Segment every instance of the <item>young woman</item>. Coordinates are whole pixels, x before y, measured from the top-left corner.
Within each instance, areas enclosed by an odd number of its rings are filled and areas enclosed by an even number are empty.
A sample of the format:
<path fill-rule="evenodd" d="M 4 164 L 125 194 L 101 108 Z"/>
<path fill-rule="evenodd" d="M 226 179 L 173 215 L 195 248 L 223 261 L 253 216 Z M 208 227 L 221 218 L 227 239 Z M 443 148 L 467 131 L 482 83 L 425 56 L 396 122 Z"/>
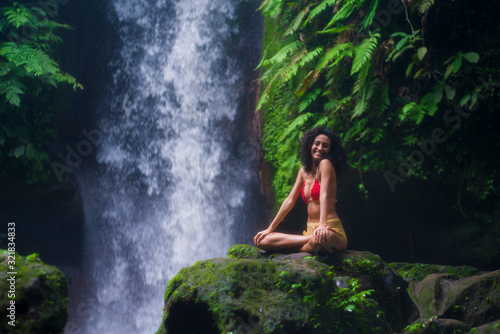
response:
<path fill-rule="evenodd" d="M 257 233 L 254 239 L 255 245 L 263 250 L 274 251 L 303 251 L 313 253 L 319 253 L 339 251 L 346 249 L 347 245 L 347 238 L 342 224 L 335 210 L 336 196 L 336 175 L 340 175 L 345 169 L 347 162 L 346 154 L 343 150 L 339 137 L 324 127 L 317 127 L 306 132 L 301 139 L 301 147 L 300 156 L 303 165 L 299 172 L 292 190 L 281 206 L 276 216 L 267 229 Z M 308 216 L 307 229 L 302 235 L 289 234 L 273 232 L 294 205 L 300 194 L 307 205 Z"/>

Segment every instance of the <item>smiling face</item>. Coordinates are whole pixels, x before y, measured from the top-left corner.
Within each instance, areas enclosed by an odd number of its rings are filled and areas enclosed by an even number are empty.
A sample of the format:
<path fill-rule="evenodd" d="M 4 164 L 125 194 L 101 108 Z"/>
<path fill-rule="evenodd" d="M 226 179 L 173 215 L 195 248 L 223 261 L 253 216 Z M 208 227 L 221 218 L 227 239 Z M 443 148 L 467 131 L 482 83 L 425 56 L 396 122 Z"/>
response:
<path fill-rule="evenodd" d="M 314 163 L 316 163 L 322 159 L 323 157 L 327 155 L 330 149 L 331 142 L 329 138 L 325 135 L 321 134 L 316 137 L 311 148 L 311 152 L 312 158 Z"/>

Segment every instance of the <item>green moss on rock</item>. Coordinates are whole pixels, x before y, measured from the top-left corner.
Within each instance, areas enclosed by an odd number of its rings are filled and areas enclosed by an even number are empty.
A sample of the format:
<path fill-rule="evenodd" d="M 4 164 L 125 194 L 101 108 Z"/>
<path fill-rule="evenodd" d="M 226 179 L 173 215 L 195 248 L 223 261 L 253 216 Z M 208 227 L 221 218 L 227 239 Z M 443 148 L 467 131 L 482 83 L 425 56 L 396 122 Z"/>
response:
<path fill-rule="evenodd" d="M 400 330 L 408 324 L 407 320 L 417 311 L 406 291 L 403 279 L 388 268 L 378 256 L 368 252 L 344 252 L 322 257 L 311 257 L 308 253 L 289 254 L 265 253 L 253 246 L 237 245 L 228 250 L 229 259 L 218 258 L 199 262 L 192 266 L 181 270 L 169 281 L 165 294 L 165 309 L 161 326 L 157 333 L 194 333 L 201 329 L 205 333 L 389 333 Z"/>
<path fill-rule="evenodd" d="M 410 294 L 417 305 L 423 317 L 430 317 L 435 316 L 454 319 L 462 321 L 471 326 L 479 326 L 496 320 L 500 318 L 500 270 L 492 272 L 459 279 L 457 276 L 449 274 L 434 274 L 428 275 L 422 282 L 411 282 Z"/>
<path fill-rule="evenodd" d="M 498 320 L 481 326 L 472 328 L 469 334 L 496 334 L 500 333 L 500 320 Z"/>
<path fill-rule="evenodd" d="M 410 263 L 389 263 L 388 265 L 394 270 L 398 272 L 403 278 L 409 282 L 422 281 L 426 277 L 431 274 L 451 274 L 455 275 L 459 278 L 469 277 L 471 276 L 481 274 L 480 270 L 474 267 L 468 266 L 459 266 L 437 265 L 432 264 Z"/>
<path fill-rule="evenodd" d="M 452 319 L 440 319 L 435 316 L 432 317 L 419 319 L 412 324 L 408 326 L 403 330 L 402 334 L 449 334 L 468 333 L 471 329 L 471 327 L 464 323 L 460 321 Z"/>
<path fill-rule="evenodd" d="M 0 315 L 2 319 L 0 326 L 0 333 L 28 333 L 32 334 L 59 333 L 63 331 L 67 318 L 67 279 L 58 268 L 44 264 L 35 253 L 24 258 L 16 253 L 15 258 L 5 250 L 0 250 Z M 7 308 L 11 305 L 11 300 L 15 300 L 15 327 L 8 324 L 10 312 Z M 7 279 L 15 275 L 15 299 L 11 294 L 10 283 Z M 15 269 L 10 269 L 8 261 L 15 260 Z M 9 275 L 8 272 L 17 272 L 13 275 Z"/>

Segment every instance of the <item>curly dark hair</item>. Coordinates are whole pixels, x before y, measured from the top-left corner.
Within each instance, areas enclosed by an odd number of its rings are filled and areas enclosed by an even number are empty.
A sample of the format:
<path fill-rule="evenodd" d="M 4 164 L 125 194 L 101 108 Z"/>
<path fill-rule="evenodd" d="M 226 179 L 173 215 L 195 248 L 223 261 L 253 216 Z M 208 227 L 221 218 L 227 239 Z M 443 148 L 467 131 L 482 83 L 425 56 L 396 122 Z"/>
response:
<path fill-rule="evenodd" d="M 309 173 L 313 169 L 313 164 L 311 152 L 311 149 L 315 139 L 319 135 L 325 135 L 330 139 L 331 145 L 328 154 L 322 158 L 330 160 L 335 169 L 337 176 L 340 176 L 345 170 L 347 166 L 347 156 L 342 146 L 341 138 L 321 125 L 305 132 L 300 141 L 301 145 L 300 156 L 304 169 Z"/>

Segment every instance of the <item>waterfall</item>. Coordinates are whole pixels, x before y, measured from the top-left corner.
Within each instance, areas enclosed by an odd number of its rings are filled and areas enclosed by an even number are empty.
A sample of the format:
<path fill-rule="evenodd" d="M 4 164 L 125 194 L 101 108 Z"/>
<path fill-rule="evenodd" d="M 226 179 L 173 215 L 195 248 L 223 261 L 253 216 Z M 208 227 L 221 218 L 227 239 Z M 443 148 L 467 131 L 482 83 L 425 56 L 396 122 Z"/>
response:
<path fill-rule="evenodd" d="M 81 333 L 155 333 L 160 324 L 166 283 L 181 268 L 203 259 L 224 256 L 227 249 L 236 242 L 250 242 L 253 218 L 248 211 L 257 211 L 252 190 L 257 183 L 255 143 L 244 136 L 244 91 L 248 81 L 242 67 L 240 43 L 245 42 L 238 18 L 249 4 L 244 1 L 224 0 L 108 0 L 114 27 L 118 36 L 116 57 L 106 66 L 111 76 L 98 99 L 102 102 L 96 111 L 96 127 L 93 132 L 103 137 L 97 146 L 96 161 L 90 168 L 83 168 L 78 176 L 85 210 L 85 252 L 82 267 L 82 281 L 88 292 L 84 299 L 85 311 L 72 317 L 84 321 Z"/>

